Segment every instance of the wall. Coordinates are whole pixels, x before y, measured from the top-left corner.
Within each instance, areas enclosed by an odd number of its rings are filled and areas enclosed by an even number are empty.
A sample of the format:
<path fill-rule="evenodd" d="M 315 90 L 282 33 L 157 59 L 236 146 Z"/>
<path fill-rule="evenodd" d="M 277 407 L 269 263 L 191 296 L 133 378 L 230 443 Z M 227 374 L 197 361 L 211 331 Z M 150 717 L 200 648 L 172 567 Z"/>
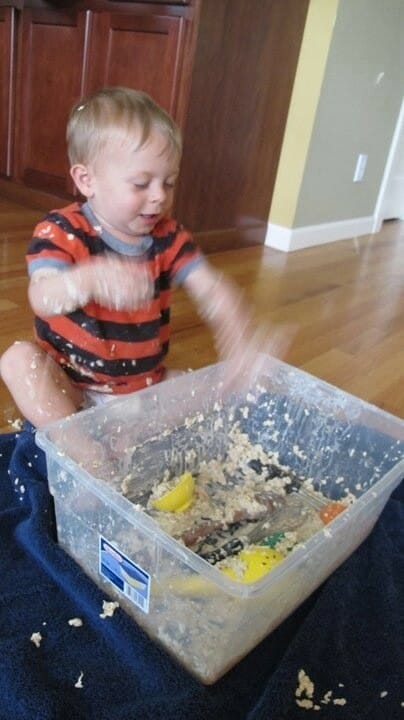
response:
<path fill-rule="evenodd" d="M 403 97 L 403 70 L 404 4 L 402 0 L 325 0 L 311 0 L 305 35 L 303 42 L 288 121 L 269 219 L 266 244 L 285 250 L 289 250 L 370 232 L 373 226 L 373 217 L 389 150 Z M 308 117 L 308 103 L 314 116 L 309 140 L 294 158 L 290 150 L 296 144 L 300 118 Z M 304 54 L 317 58 L 317 86 L 323 68 L 321 89 L 316 107 L 311 104 L 315 98 L 312 92 L 304 93 L 304 88 L 311 88 L 314 82 L 309 62 L 304 62 Z M 358 153 L 368 154 L 368 161 L 364 180 L 358 184 L 352 181 Z M 329 47 L 318 51 L 318 40 L 313 32 L 314 21 L 325 39 L 330 38 Z M 296 171 L 296 164 L 300 167 L 301 184 L 287 182 Z"/>

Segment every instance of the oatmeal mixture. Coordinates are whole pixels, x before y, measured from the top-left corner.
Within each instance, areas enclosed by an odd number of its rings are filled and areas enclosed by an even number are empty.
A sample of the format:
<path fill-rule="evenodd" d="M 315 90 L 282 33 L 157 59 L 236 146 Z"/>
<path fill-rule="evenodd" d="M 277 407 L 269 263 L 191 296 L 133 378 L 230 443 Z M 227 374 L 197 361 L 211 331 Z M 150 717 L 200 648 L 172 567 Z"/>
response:
<path fill-rule="evenodd" d="M 277 452 L 266 453 L 260 444 L 253 444 L 236 420 L 229 432 L 229 445 L 224 458 L 201 461 L 193 474 L 192 496 L 188 499 L 186 509 L 182 511 L 160 509 L 162 499 L 172 497 L 175 488 L 179 489 L 189 472 L 171 478 L 168 470 L 162 479 L 154 484 L 146 503 L 146 510 L 165 532 L 191 549 L 234 579 L 250 583 L 272 568 L 292 550 L 322 528 L 346 507 L 341 503 L 332 503 L 320 492 L 315 490 L 310 479 L 299 477 L 287 466 L 281 464 Z M 251 574 L 251 563 L 257 569 Z M 256 547 L 255 555 L 250 550 Z"/>

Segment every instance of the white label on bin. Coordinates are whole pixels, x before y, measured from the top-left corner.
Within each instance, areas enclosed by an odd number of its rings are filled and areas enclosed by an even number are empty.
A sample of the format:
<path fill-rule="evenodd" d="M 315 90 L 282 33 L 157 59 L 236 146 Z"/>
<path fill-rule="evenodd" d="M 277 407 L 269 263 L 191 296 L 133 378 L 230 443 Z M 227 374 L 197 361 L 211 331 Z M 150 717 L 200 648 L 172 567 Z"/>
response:
<path fill-rule="evenodd" d="M 150 583 L 151 579 L 149 574 L 123 554 L 121 551 L 100 535 L 99 550 L 99 571 L 102 576 L 108 580 L 145 613 L 149 613 Z"/>

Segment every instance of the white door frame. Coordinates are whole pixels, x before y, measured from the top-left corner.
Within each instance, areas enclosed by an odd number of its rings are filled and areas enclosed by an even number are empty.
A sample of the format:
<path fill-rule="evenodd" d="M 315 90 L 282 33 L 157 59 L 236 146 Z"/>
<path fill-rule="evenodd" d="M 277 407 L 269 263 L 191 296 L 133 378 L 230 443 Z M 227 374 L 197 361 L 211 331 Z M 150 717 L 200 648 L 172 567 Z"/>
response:
<path fill-rule="evenodd" d="M 403 98 L 398 118 L 392 140 L 379 193 L 374 212 L 372 233 L 376 233 L 380 231 L 384 219 L 383 214 L 383 207 L 387 188 L 390 176 L 401 131 L 404 125 L 404 98 Z"/>

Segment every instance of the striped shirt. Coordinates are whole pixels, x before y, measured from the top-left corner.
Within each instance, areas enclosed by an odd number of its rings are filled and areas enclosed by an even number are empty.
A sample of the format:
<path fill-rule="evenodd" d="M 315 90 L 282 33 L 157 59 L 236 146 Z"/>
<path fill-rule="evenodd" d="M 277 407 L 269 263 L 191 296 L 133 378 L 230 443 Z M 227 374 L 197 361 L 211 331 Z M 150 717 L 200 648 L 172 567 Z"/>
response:
<path fill-rule="evenodd" d="M 169 346 L 170 312 L 170 291 L 172 284 L 180 284 L 202 260 L 202 255 L 190 234 L 169 217 L 161 219 L 153 230 L 153 234 L 142 238 L 136 245 L 130 245 L 119 240 L 101 228 L 87 203 L 74 203 L 65 208 L 50 212 L 36 227 L 26 255 L 29 275 L 40 269 L 64 270 L 91 257 L 114 253 L 133 257 L 145 264 L 154 282 L 154 296 L 148 306 L 128 311 L 110 310 L 92 301 L 70 313 L 46 317 L 35 316 L 35 331 L 37 343 L 62 366 L 75 385 L 81 388 L 116 394 L 130 393 L 161 380 L 164 370 L 163 361 Z"/>

